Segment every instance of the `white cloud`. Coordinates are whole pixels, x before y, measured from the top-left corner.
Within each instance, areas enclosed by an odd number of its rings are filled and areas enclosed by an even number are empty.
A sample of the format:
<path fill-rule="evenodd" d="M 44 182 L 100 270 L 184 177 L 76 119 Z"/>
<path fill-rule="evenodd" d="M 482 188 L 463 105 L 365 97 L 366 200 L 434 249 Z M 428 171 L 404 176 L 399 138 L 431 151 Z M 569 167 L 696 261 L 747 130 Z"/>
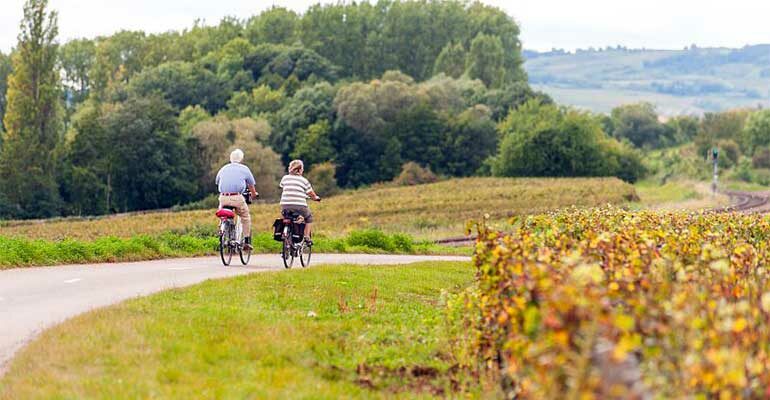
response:
<path fill-rule="evenodd" d="M 765 21 L 770 12 L 770 3 L 756 0 L 733 0 L 729 2 L 709 0 L 649 0 L 642 2 L 606 0 L 485 0 L 483 2 L 503 8 L 521 24 L 523 41 L 526 48 L 545 49 L 556 48 L 599 47 L 621 44 L 631 47 L 664 48 L 680 48 L 694 43 L 700 46 L 723 46 L 738 47 L 747 44 L 770 43 L 770 34 Z M 50 0 L 52 8 L 59 12 L 60 36 L 62 40 L 109 34 L 122 29 L 139 29 L 151 32 L 158 32 L 189 27 L 195 19 L 204 19 L 209 23 L 215 23 L 225 16 L 248 17 L 275 4 L 303 11 L 317 0 L 218 0 L 136 0 L 132 1 L 78 0 Z M 7 51 L 15 44 L 24 0 L 4 0 L 0 17 L 0 50 Z"/>

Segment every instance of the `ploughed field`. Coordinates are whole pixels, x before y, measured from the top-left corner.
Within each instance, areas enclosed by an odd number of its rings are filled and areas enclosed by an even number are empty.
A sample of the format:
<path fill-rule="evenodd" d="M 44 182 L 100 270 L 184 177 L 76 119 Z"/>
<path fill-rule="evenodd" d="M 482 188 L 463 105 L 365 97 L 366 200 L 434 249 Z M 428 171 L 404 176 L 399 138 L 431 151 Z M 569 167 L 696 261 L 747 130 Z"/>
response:
<path fill-rule="evenodd" d="M 476 282 L 466 293 L 467 325 L 471 333 L 466 341 L 472 359 L 486 361 L 484 371 L 499 383 L 503 391 L 520 398 L 768 398 L 770 392 L 770 218 L 760 215 L 719 214 L 709 213 L 630 212 L 612 208 L 571 210 L 513 219 L 512 226 L 500 232 L 481 226 L 475 261 L 478 274 Z"/>
<path fill-rule="evenodd" d="M 496 178 L 467 178 L 448 180 L 432 184 L 402 187 L 379 186 L 347 192 L 310 205 L 317 222 L 316 233 L 328 236 L 340 236 L 357 229 L 374 228 L 389 232 L 408 233 L 422 239 L 434 239 L 460 235 L 463 231 L 467 220 L 480 218 L 486 213 L 494 219 L 503 219 L 512 215 L 537 213 L 568 206 L 589 207 L 607 204 L 620 204 L 637 198 L 633 187 L 615 178 L 566 178 L 562 179 Z M 182 233 L 204 229 L 214 230 L 217 222 L 212 209 L 176 212 L 160 212 L 91 218 L 76 218 L 42 221 L 0 221 L 0 237 L 20 236 L 27 238 L 56 240 L 65 238 L 87 240 L 108 236 L 127 238 L 139 235 L 156 235 L 171 231 Z M 252 220 L 256 231 L 268 232 L 279 211 L 278 204 L 256 204 L 251 206 Z"/>

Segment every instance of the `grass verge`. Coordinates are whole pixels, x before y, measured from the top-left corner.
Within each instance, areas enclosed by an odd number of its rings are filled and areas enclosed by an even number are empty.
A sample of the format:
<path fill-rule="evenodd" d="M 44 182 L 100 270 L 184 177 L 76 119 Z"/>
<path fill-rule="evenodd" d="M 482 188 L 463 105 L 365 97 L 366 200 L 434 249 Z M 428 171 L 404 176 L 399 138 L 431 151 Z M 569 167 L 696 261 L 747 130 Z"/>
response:
<path fill-rule="evenodd" d="M 0 399 L 43 398 L 295 398 L 427 398 L 452 395 L 464 388 L 472 397 L 479 389 L 459 370 L 450 350 L 453 341 L 445 317 L 446 294 L 459 291 L 472 282 L 474 272 L 468 263 L 453 262 L 381 267 L 337 266 L 273 273 L 262 273 L 225 280 L 209 281 L 189 288 L 169 291 L 81 315 L 45 332 L 17 355 L 0 384 Z"/>
<path fill-rule="evenodd" d="M 201 256 L 218 254 L 218 238 L 213 236 L 209 229 L 193 229 L 186 232 L 168 232 L 157 236 L 141 235 L 129 238 L 109 237 L 100 238 L 93 241 L 70 239 L 56 241 L 50 240 L 0 237 L 0 269 L 35 266 L 86 263 L 135 261 L 179 257 Z M 387 234 L 378 230 L 369 229 L 351 232 L 347 237 L 338 238 L 318 237 L 314 240 L 314 251 L 322 253 L 389 253 L 412 254 L 454 254 L 469 255 L 472 250 L 468 247 L 458 248 L 436 245 L 430 242 L 417 242 L 410 235 L 400 234 Z M 282 243 L 274 241 L 271 234 L 259 233 L 252 238 L 255 253 L 276 253 L 280 251 Z"/>
<path fill-rule="evenodd" d="M 661 185 L 653 180 L 649 179 L 638 182 L 634 185 L 641 201 L 630 205 L 635 209 L 672 210 L 696 210 L 712 208 L 729 205 L 729 197 L 722 195 L 712 195 L 709 183 L 705 182 L 689 180 L 673 180 Z"/>

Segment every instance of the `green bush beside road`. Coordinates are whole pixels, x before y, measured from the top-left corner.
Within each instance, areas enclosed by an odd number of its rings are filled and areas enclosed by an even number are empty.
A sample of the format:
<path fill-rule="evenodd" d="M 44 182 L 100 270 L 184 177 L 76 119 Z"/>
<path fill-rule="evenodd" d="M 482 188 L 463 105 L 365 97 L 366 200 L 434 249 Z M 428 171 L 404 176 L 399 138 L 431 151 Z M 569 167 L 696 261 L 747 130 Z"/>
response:
<path fill-rule="evenodd" d="M 184 232 L 169 232 L 158 235 L 138 235 L 130 238 L 104 237 L 91 241 L 73 239 L 55 240 L 29 239 L 18 237 L 0 237 L 0 269 L 31 266 L 107 262 L 118 262 L 146 260 L 177 257 L 188 257 L 213 255 L 218 253 L 218 238 L 209 230 L 197 228 Z M 314 240 L 314 252 L 327 253 L 403 253 L 410 254 L 443 253 L 467 253 L 468 249 L 459 249 L 439 246 L 429 242 L 418 242 L 407 234 L 387 234 L 375 229 L 351 231 L 347 237 L 333 238 L 320 236 Z M 281 243 L 274 240 L 271 234 L 262 232 L 253 236 L 254 253 L 280 253 Z"/>

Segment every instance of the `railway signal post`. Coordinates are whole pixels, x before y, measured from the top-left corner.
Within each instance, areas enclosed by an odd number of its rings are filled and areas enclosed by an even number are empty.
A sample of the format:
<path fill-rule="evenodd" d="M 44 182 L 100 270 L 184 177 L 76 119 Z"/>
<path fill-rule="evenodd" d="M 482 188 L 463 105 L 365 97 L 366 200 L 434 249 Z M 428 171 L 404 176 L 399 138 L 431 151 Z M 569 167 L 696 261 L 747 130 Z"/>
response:
<path fill-rule="evenodd" d="M 718 186 L 718 157 L 719 153 L 718 148 L 714 147 L 712 150 L 713 173 L 712 190 L 712 194 L 716 194 Z"/>

